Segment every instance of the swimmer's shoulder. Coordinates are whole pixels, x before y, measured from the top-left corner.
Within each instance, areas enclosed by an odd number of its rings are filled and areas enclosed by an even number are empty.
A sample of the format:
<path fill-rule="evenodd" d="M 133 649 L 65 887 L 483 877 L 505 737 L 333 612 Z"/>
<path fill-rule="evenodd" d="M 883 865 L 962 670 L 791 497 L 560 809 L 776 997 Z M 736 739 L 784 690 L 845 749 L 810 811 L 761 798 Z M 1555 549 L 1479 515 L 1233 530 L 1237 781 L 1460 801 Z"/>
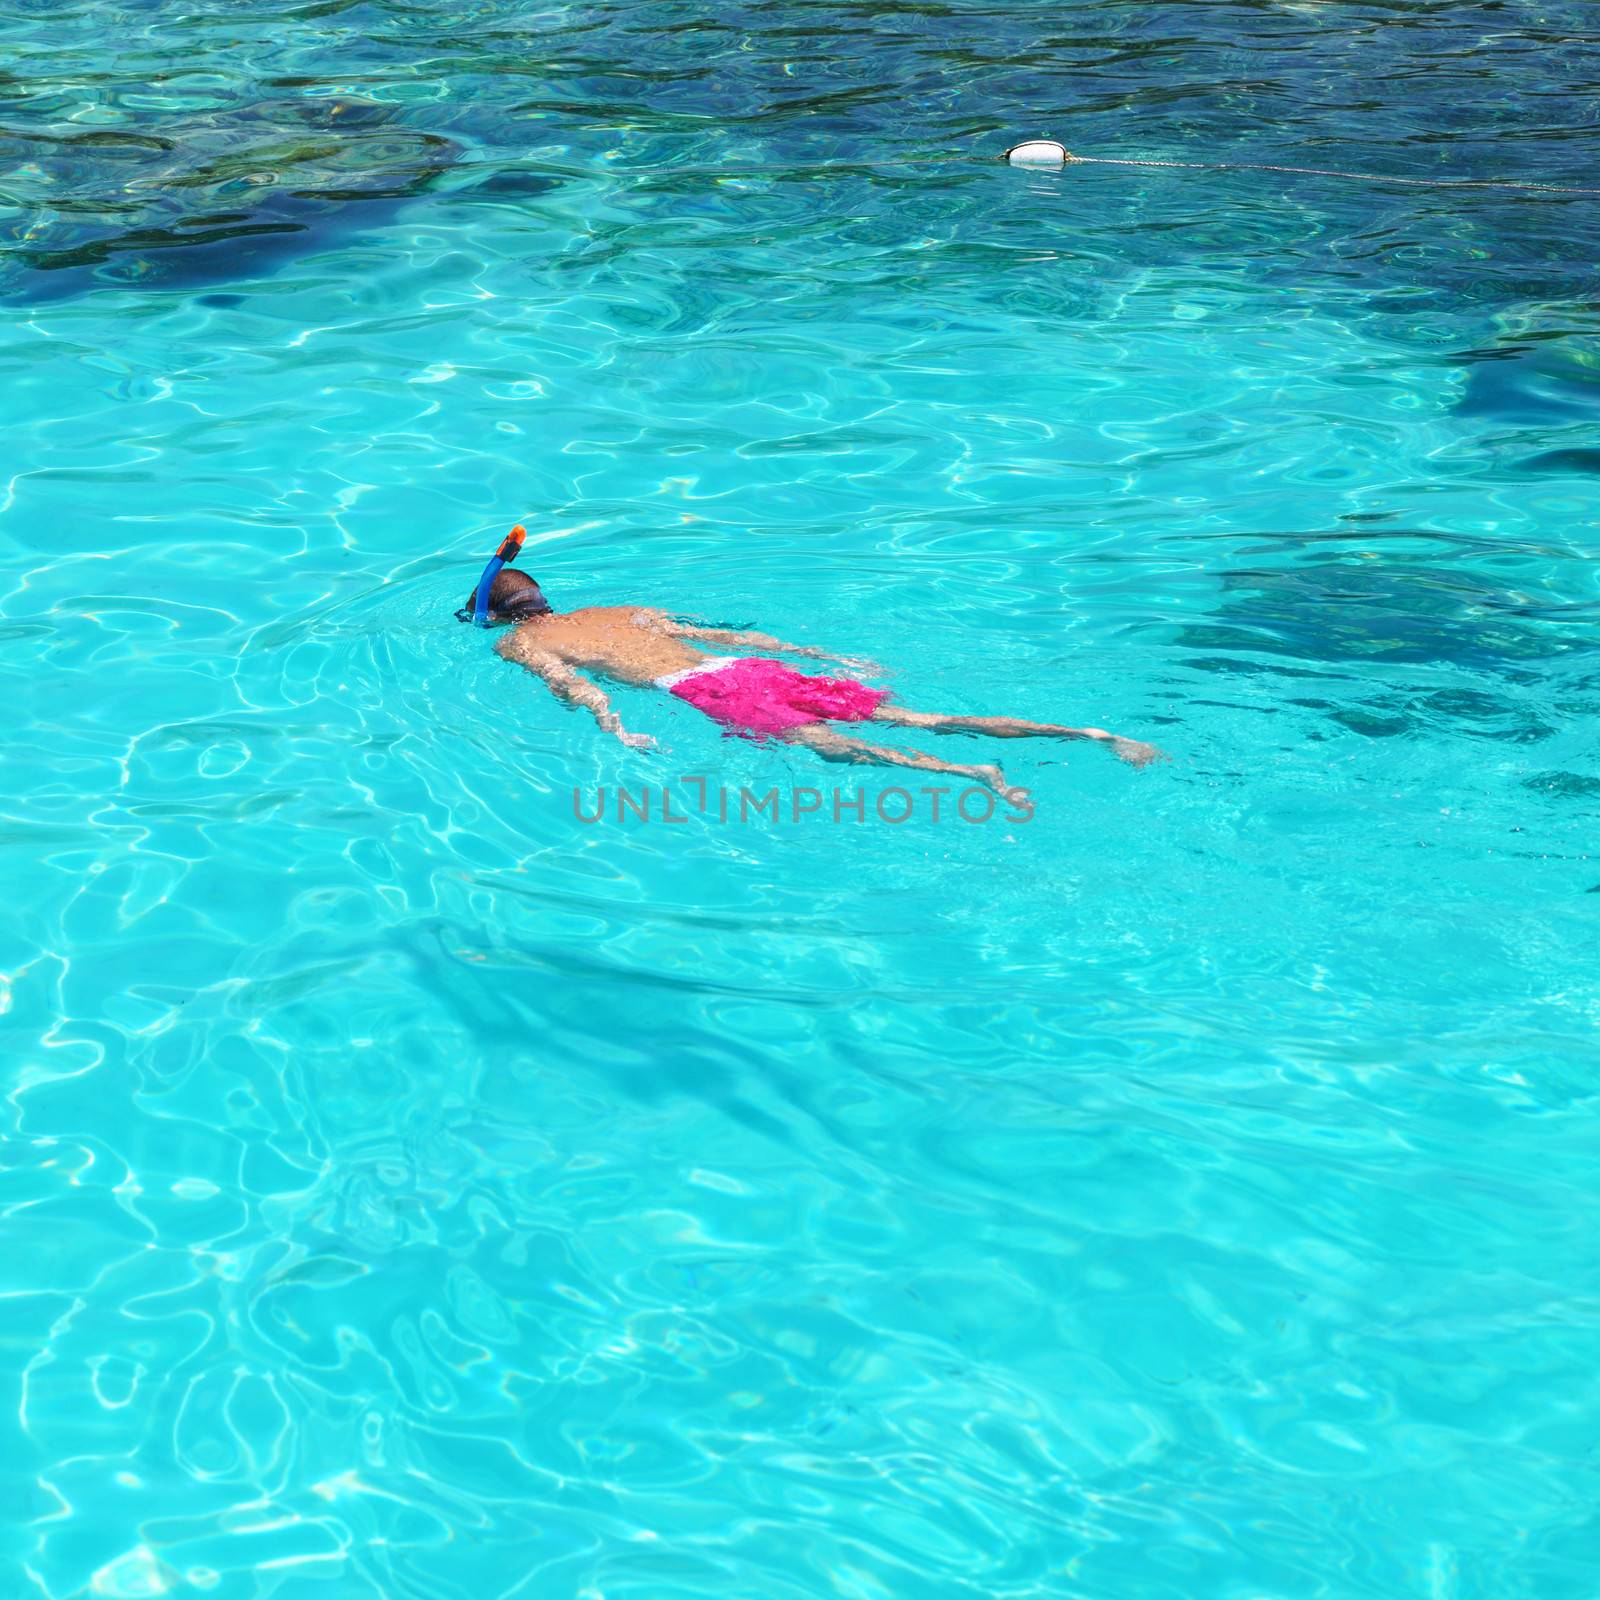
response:
<path fill-rule="evenodd" d="M 560 654 L 552 639 L 541 637 L 540 619 L 521 624 L 503 633 L 495 640 L 494 649 L 503 658 L 531 665 L 536 659 Z"/>

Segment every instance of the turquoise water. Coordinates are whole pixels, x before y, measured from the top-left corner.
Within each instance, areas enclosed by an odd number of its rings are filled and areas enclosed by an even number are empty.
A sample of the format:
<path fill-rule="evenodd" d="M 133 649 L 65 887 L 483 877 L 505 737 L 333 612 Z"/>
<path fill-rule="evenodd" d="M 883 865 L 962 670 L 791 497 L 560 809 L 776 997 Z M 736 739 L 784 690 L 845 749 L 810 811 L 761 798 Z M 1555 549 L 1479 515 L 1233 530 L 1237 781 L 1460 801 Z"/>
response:
<path fill-rule="evenodd" d="M 1581 5 L 883 6 L 13 5 L 4 13 L 0 539 L 6 701 L 0 1595 L 476 1600 L 1588 1598 L 1600 1554 L 1595 1101 L 1600 320 L 1593 262 L 1600 201 L 1141 169 L 1022 173 L 980 158 L 1040 132 L 1094 154 L 1590 182 L 1597 47 Z M 1080 746 L 939 741 L 1032 791 L 1032 821 L 879 820 L 886 775 L 729 739 L 677 702 L 619 690 L 618 709 L 659 747 L 624 751 L 450 619 L 495 543 L 514 519 L 557 606 L 637 600 L 877 658 L 909 706 L 1084 721 L 1163 744 L 1171 764 L 1137 773 Z M 865 814 L 737 817 L 737 795 L 812 786 L 870 796 Z"/>

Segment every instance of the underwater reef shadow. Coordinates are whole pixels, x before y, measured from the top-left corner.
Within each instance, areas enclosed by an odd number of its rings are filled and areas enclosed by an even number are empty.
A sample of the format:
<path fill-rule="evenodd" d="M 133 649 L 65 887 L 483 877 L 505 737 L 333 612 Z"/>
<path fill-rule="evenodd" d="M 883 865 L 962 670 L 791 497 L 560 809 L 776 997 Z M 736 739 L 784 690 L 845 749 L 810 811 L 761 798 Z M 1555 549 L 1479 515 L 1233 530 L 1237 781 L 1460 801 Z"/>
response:
<path fill-rule="evenodd" d="M 182 131 L 181 139 L 160 128 L 64 134 L 0 129 L 0 152 L 32 174 L 40 203 L 14 242 L 0 246 L 0 299 L 24 303 L 55 301 L 113 287 L 199 288 L 262 275 L 375 222 L 385 221 L 406 202 L 425 194 L 462 156 L 462 146 L 450 138 L 394 124 L 395 108 L 360 101 L 291 99 L 265 102 Z"/>
<path fill-rule="evenodd" d="M 1222 601 L 1207 618 L 1179 628 L 1175 643 L 1197 653 L 1185 663 L 1193 670 L 1233 680 L 1266 677 L 1344 685 L 1332 699 L 1313 692 L 1292 697 L 1290 703 L 1325 713 L 1334 723 L 1373 738 L 1402 735 L 1439 721 L 1515 743 L 1543 739 L 1552 729 L 1515 688 L 1540 682 L 1558 657 L 1579 668 L 1563 680 L 1566 691 L 1585 695 L 1600 689 L 1600 675 L 1583 667 L 1600 649 L 1600 604 L 1566 601 L 1497 584 L 1466 566 L 1437 564 L 1366 549 L 1330 561 L 1307 535 L 1314 557 L 1282 566 L 1238 568 L 1219 573 Z M 1391 532 L 1391 538 L 1435 538 Z M 1451 669 L 1452 679 L 1441 680 L 1438 669 Z"/>
<path fill-rule="evenodd" d="M 1506 455 L 1494 462 L 1494 470 L 1524 475 L 1600 476 L 1600 448 L 1589 441 L 1600 424 L 1600 339 L 1591 325 L 1562 328 L 1522 329 L 1501 343 L 1451 354 L 1446 361 L 1467 371 L 1463 393 L 1452 409 L 1455 415 L 1507 430 L 1498 442 Z M 1537 439 L 1550 447 L 1517 456 L 1512 453 Z"/>

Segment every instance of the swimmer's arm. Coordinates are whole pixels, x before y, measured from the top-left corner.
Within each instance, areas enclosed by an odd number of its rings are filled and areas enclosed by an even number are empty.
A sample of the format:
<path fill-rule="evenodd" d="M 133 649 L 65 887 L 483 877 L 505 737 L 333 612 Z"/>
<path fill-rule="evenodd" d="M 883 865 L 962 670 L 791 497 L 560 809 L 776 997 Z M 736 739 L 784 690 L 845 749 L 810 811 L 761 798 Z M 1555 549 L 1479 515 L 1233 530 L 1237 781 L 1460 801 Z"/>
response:
<path fill-rule="evenodd" d="M 608 697 L 600 688 L 579 675 L 572 667 L 557 656 L 518 649 L 514 635 L 496 644 L 496 650 L 507 659 L 516 661 L 541 678 L 552 693 L 568 703 L 589 710 L 603 730 L 614 735 L 624 744 L 636 748 L 648 747 L 655 742 L 650 736 L 626 731 L 617 715 L 611 710 Z"/>
<path fill-rule="evenodd" d="M 652 617 L 651 625 L 670 636 L 748 648 L 761 649 L 814 659 L 833 661 L 854 671 L 881 677 L 882 669 L 870 660 L 833 653 L 814 646 L 790 644 L 758 631 L 743 631 L 712 628 L 682 622 L 656 612 Z"/>

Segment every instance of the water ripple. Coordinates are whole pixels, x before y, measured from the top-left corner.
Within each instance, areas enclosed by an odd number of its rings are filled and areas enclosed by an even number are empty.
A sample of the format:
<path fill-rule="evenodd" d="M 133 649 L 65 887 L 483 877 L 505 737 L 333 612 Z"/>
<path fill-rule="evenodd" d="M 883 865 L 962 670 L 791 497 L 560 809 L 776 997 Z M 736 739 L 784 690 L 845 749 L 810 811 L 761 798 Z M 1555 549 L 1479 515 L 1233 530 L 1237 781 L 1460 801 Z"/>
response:
<path fill-rule="evenodd" d="M 1342 164 L 1397 174 L 1588 182 L 1595 42 L 1581 7 L 1273 4 L 729 8 L 463 2 L 14 4 L 1 16 L 0 351 L 10 452 L 0 479 L 0 636 L 13 739 L 0 823 L 13 891 L 0 931 L 5 1227 L 6 1564 L 18 1593 L 71 1597 L 949 1597 L 1297 1595 L 1565 1600 L 1591 1588 L 1593 1052 L 1595 413 L 1592 201 L 1141 169 L 1014 172 L 989 159 L 1014 137 L 1047 132 L 1096 155 Z M 1033 821 L 722 820 L 715 794 L 890 783 L 718 734 L 680 703 L 619 689 L 618 708 L 660 748 L 624 752 L 448 620 L 497 536 L 515 519 L 557 605 L 629 598 L 881 658 L 906 704 L 1144 729 L 1176 759 L 1137 776 L 1071 746 L 1008 745 Z M 578 820 L 572 796 L 673 790 L 686 821 Z"/>

